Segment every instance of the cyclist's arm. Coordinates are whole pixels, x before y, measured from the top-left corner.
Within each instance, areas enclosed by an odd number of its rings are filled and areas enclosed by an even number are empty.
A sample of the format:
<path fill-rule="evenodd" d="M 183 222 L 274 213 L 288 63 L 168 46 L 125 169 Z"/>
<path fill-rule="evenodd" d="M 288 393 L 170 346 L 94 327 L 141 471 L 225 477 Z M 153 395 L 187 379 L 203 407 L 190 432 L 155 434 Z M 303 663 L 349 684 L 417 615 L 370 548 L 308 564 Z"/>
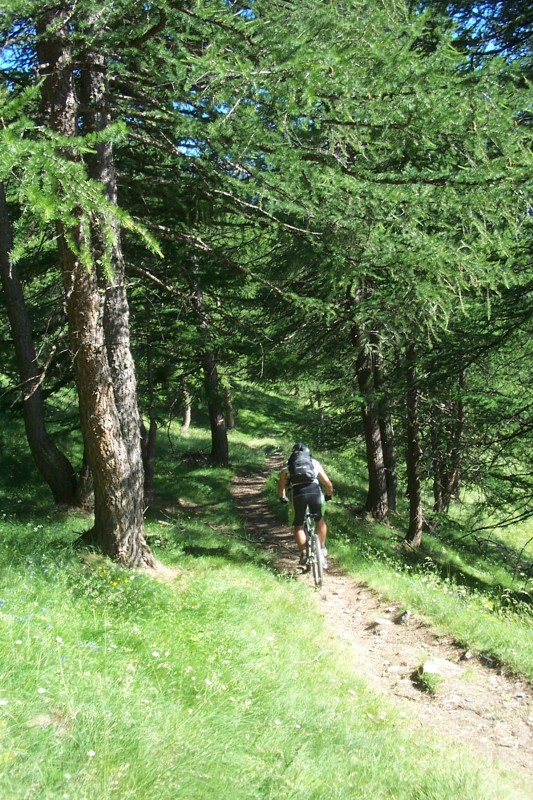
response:
<path fill-rule="evenodd" d="M 326 473 L 322 470 L 320 470 L 317 475 L 318 480 L 324 488 L 327 495 L 331 496 L 333 493 L 333 486 L 329 478 Z"/>
<path fill-rule="evenodd" d="M 279 477 L 278 484 L 278 497 L 283 499 L 286 495 L 286 488 L 288 473 L 287 469 L 283 468 L 281 472 Z"/>

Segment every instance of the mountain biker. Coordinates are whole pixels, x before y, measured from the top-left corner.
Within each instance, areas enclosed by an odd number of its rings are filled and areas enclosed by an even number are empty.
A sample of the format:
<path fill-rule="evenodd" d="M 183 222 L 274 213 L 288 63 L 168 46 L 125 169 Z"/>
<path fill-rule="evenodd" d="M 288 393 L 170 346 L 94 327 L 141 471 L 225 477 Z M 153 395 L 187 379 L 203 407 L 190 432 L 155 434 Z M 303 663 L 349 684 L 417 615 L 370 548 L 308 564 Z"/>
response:
<path fill-rule="evenodd" d="M 331 482 L 319 461 L 312 457 L 308 447 L 300 442 L 293 446 L 292 455 L 304 454 L 311 460 L 314 477 L 302 483 L 290 478 L 290 459 L 281 471 L 278 482 L 278 497 L 281 503 L 289 503 L 286 493 L 287 486 L 290 485 L 294 514 L 294 535 L 300 554 L 299 565 L 306 565 L 304 522 L 306 508 L 309 507 L 310 512 L 317 515 L 316 529 L 322 549 L 324 569 L 327 569 L 327 551 L 325 546 L 327 534 L 327 525 L 323 516 L 323 502 L 331 499 L 334 490 Z M 326 490 L 324 496 L 321 486 Z"/>

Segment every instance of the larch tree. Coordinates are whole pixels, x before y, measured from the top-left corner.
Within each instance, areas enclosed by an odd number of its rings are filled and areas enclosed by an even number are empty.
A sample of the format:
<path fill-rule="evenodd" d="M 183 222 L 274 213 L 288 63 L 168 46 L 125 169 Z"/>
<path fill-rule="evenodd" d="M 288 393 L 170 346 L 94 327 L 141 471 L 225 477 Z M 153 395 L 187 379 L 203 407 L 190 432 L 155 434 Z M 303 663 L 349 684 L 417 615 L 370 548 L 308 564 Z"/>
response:
<path fill-rule="evenodd" d="M 48 485 L 57 504 L 68 506 L 77 505 L 77 481 L 74 469 L 70 461 L 54 442 L 48 432 L 45 419 L 45 410 L 42 388 L 43 368 L 39 361 L 33 338 L 30 319 L 17 266 L 10 257 L 13 247 L 12 229 L 4 186 L 0 182 L 0 275 L 20 379 L 24 422 L 28 443 L 37 468 Z"/>
<path fill-rule="evenodd" d="M 11 18 L 12 46 L 16 51 L 16 32 L 33 55 L 31 69 L 41 100 L 37 124 L 25 126 L 26 147 L 34 143 L 34 153 L 27 152 L 25 163 L 10 165 L 13 174 L 26 168 L 22 189 L 35 185 L 21 201 L 29 202 L 41 186 L 48 223 L 54 223 L 80 411 L 80 424 L 94 488 L 94 526 L 83 538 L 126 566 L 155 566 L 155 562 L 143 536 L 143 474 L 134 367 L 130 349 L 128 312 L 119 226 L 125 218 L 118 209 L 112 143 L 112 122 L 108 100 L 109 53 L 102 50 L 99 36 L 102 22 L 100 5 L 87 2 L 71 8 L 70 4 L 18 4 L 15 10 L 24 22 Z M 37 174 L 29 175 L 30 167 L 37 168 Z M 39 165 L 35 153 L 42 157 Z"/>

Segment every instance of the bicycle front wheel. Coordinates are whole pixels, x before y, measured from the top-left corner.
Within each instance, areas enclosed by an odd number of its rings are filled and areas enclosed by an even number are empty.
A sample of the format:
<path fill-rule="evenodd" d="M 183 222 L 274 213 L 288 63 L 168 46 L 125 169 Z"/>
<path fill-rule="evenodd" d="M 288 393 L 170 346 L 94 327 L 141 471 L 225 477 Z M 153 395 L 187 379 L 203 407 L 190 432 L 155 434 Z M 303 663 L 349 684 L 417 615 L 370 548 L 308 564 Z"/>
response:
<path fill-rule="evenodd" d="M 311 558 L 313 578 L 316 587 L 319 588 L 322 586 L 323 578 L 323 566 L 321 548 L 319 537 L 316 533 L 313 533 L 311 543 Z"/>

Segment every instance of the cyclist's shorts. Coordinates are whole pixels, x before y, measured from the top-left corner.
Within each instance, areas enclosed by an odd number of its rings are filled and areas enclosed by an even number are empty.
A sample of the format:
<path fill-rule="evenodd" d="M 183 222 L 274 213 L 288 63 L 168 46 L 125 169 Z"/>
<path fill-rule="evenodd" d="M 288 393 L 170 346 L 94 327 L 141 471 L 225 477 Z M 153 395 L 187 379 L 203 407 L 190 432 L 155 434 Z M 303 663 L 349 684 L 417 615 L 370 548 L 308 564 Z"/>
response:
<path fill-rule="evenodd" d="M 293 516 L 292 525 L 300 527 L 303 526 L 305 516 L 306 508 L 309 507 L 310 512 L 317 515 L 318 519 L 321 519 L 323 515 L 323 495 L 319 485 L 315 483 L 309 485 L 294 487 L 293 492 Z"/>

